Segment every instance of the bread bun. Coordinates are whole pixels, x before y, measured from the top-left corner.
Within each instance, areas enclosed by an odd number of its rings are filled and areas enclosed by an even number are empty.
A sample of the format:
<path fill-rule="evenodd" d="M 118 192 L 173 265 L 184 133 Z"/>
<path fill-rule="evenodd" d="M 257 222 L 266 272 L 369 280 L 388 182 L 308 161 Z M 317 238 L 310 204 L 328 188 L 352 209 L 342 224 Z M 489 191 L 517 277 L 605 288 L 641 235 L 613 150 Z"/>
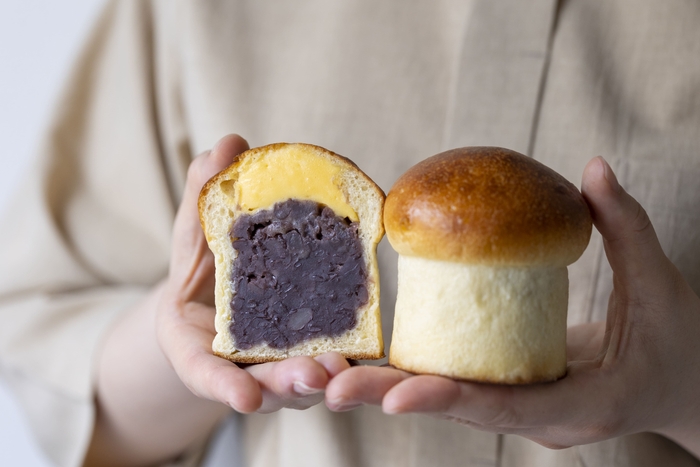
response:
<path fill-rule="evenodd" d="M 279 143 L 249 150 L 236 157 L 231 165 L 215 176 L 203 187 L 199 199 L 200 220 L 209 246 L 215 256 L 216 274 L 215 298 L 216 308 L 214 354 L 235 362 L 260 363 L 302 355 L 314 356 L 334 350 L 351 359 L 376 359 L 384 356 L 379 304 L 379 280 L 375 248 L 383 236 L 382 211 L 385 196 L 381 189 L 351 161 L 320 147 L 306 144 Z"/>
<path fill-rule="evenodd" d="M 452 150 L 427 159 L 408 170 L 394 185 L 387 196 L 384 218 L 388 239 L 399 255 L 399 284 L 390 357 L 390 364 L 411 372 L 437 374 L 455 378 L 498 383 L 529 383 L 554 380 L 566 373 L 566 320 L 568 296 L 568 275 L 566 267 L 580 257 L 589 242 L 592 225 L 589 209 L 577 188 L 560 175 L 537 161 L 508 149 L 489 147 L 472 147 Z"/>

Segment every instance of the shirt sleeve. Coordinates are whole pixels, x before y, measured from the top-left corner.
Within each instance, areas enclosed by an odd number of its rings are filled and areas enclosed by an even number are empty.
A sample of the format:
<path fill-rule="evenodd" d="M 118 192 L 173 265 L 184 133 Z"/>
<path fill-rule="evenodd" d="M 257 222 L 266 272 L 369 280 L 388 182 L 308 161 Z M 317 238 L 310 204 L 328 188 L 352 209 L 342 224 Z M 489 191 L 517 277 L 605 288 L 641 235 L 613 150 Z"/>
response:
<path fill-rule="evenodd" d="M 54 462 L 62 466 L 81 465 L 93 429 L 95 362 L 102 338 L 112 322 L 167 274 L 172 224 L 189 157 L 183 125 L 173 110 L 179 106 L 167 100 L 177 92 L 164 84 L 173 81 L 160 72 L 171 70 L 159 53 L 160 43 L 153 24 L 153 2 L 128 0 L 108 2 L 67 82 L 38 155 L 0 218 L 0 370 L 22 405 L 40 445 Z"/>

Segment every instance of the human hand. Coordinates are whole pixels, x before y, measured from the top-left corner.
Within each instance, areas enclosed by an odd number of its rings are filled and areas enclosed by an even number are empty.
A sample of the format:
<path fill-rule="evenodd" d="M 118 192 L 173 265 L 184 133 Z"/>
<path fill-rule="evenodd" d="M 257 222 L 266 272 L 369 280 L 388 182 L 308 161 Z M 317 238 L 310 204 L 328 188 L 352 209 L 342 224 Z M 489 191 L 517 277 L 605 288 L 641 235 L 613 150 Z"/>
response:
<path fill-rule="evenodd" d="M 208 179 L 230 164 L 236 155 L 248 149 L 247 142 L 237 135 L 231 135 L 220 140 L 212 150 L 197 157 L 190 166 L 183 198 L 174 225 L 170 273 L 160 300 L 157 318 L 157 330 L 160 347 L 177 374 L 186 386 L 199 397 L 222 402 L 240 412 L 272 412 L 285 407 L 305 409 L 322 401 L 324 388 L 331 378 L 350 366 L 340 354 L 330 353 L 313 358 L 297 357 L 278 362 L 247 366 L 243 369 L 228 361 L 212 354 L 212 341 L 215 335 L 214 322 L 214 258 L 208 247 L 200 224 L 197 206 L 199 192 Z"/>
<path fill-rule="evenodd" d="M 453 420 L 484 431 L 518 434 L 550 448 L 559 448 L 594 442 L 636 432 L 653 431 L 667 435 L 700 457 L 700 398 L 696 395 L 700 384 L 700 300 L 663 252 L 644 209 L 620 187 L 610 167 L 599 157 L 587 164 L 583 177 L 582 191 L 592 211 L 595 226 L 603 236 L 606 254 L 613 271 L 614 288 L 609 301 L 607 323 L 593 323 L 570 328 L 568 334 L 568 374 L 554 383 L 519 386 L 505 386 L 455 381 L 444 377 L 412 374 L 393 368 L 353 367 L 332 379 L 326 391 L 326 406 L 337 411 L 348 410 L 360 404 L 377 404 L 388 414 L 419 412 Z"/>

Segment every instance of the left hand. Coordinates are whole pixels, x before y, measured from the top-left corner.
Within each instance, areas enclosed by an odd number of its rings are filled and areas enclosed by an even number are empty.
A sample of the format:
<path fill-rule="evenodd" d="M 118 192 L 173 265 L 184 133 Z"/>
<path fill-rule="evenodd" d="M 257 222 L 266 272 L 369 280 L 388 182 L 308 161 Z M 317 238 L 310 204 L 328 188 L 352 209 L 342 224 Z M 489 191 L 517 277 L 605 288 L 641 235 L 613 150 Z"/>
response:
<path fill-rule="evenodd" d="M 663 252 L 646 212 L 618 183 L 608 164 L 601 158 L 594 158 L 587 166 L 583 174 L 582 191 L 592 211 L 595 226 L 603 236 L 606 254 L 614 274 L 614 288 L 609 301 L 607 323 L 592 323 L 571 327 L 568 332 L 568 374 L 562 379 L 553 383 L 516 386 L 494 385 L 460 381 L 438 376 L 414 375 L 393 368 L 357 367 L 342 372 L 331 381 L 326 390 L 326 404 L 332 411 L 348 410 L 362 404 L 380 404 L 386 414 L 421 412 L 448 419 L 486 431 L 521 435 L 547 447 L 558 448 L 590 443 L 637 432 L 652 431 L 667 435 L 700 456 L 700 314 L 700 300 Z"/>
<path fill-rule="evenodd" d="M 175 220 L 170 274 L 161 291 L 157 314 L 156 327 L 159 345 L 165 358 L 187 389 L 200 398 L 220 402 L 242 413 L 258 412 L 267 413 L 285 408 L 306 409 L 323 401 L 323 392 L 329 379 L 350 365 L 338 353 L 329 353 L 315 357 L 296 357 L 277 362 L 272 362 L 242 367 L 213 354 L 212 341 L 215 335 L 214 322 L 214 257 L 208 247 L 200 223 L 197 205 L 200 192 L 207 180 L 230 164 L 236 155 L 248 149 L 248 143 L 238 135 L 230 135 L 221 139 L 212 150 L 204 153 L 194 159 L 190 166 L 182 202 Z"/>

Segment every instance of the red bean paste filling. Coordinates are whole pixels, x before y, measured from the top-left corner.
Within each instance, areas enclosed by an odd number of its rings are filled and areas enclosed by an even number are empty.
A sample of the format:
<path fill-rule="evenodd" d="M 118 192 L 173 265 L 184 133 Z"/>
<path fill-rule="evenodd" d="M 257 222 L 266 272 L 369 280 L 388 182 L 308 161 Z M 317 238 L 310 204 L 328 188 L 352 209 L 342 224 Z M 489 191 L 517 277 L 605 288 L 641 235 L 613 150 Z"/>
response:
<path fill-rule="evenodd" d="M 273 210 L 262 210 L 252 215 L 241 216 L 233 225 L 230 233 L 233 245 L 238 253 L 233 265 L 232 279 L 237 292 L 231 302 L 233 319 L 230 328 L 237 348 L 243 350 L 264 343 L 275 349 L 285 349 L 318 336 L 338 336 L 356 326 L 356 311 L 368 302 L 367 275 L 357 223 L 335 215 L 331 208 L 315 202 L 291 199 L 274 205 Z"/>

